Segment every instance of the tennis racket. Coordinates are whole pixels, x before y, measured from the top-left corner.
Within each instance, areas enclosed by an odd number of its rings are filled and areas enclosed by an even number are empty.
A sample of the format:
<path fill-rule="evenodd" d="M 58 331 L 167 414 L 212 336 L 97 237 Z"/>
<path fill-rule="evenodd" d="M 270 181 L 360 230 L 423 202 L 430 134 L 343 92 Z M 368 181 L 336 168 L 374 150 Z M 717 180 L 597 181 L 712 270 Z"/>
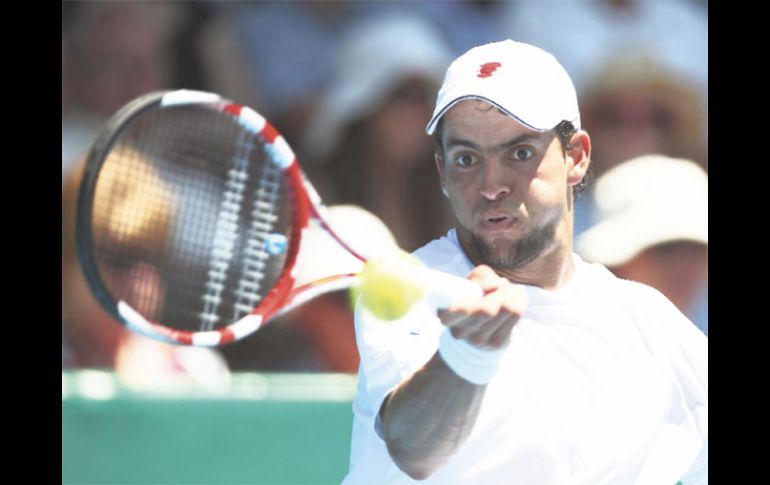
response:
<path fill-rule="evenodd" d="M 319 195 L 306 178 L 292 150 L 275 128 L 255 111 L 204 91 L 177 90 L 148 93 L 126 104 L 106 124 L 89 152 L 78 196 L 76 242 L 81 267 L 92 292 L 109 314 L 129 329 L 169 343 L 214 347 L 247 337 L 273 318 L 319 295 L 356 285 L 364 262 L 381 255 L 367 254 L 367 248 L 354 248 L 333 229 Z M 357 263 L 336 274 L 328 274 L 309 282 L 297 282 L 297 275 L 311 251 L 302 242 L 309 230 L 323 231 Z M 432 305 L 443 309 L 460 299 L 481 297 L 481 287 L 470 281 L 423 267 L 406 277 L 419 279 Z"/>

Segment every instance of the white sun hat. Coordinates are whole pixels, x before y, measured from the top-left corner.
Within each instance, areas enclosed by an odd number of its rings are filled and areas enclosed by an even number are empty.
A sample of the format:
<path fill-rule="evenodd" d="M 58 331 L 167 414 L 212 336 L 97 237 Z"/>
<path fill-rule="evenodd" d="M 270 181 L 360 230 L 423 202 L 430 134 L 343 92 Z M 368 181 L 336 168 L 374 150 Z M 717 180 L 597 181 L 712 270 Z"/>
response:
<path fill-rule="evenodd" d="M 433 133 L 441 117 L 455 104 L 465 99 L 480 99 L 491 103 L 510 116 L 536 131 L 546 131 L 554 128 L 563 120 L 571 122 L 575 128 L 580 129 L 580 118 L 575 88 L 569 75 L 553 55 L 537 47 L 508 39 L 472 48 L 453 62 L 449 67 L 438 95 L 434 113 L 426 129 L 429 135 Z"/>
<path fill-rule="evenodd" d="M 583 233 L 577 240 L 576 250 L 585 260 L 611 266 L 623 264 L 644 250 L 659 244 L 680 240 L 697 242 L 708 246 L 708 176 L 700 166 L 690 160 L 670 158 L 660 155 L 646 155 L 625 162 L 608 171 L 595 182 L 592 198 L 595 224 Z"/>

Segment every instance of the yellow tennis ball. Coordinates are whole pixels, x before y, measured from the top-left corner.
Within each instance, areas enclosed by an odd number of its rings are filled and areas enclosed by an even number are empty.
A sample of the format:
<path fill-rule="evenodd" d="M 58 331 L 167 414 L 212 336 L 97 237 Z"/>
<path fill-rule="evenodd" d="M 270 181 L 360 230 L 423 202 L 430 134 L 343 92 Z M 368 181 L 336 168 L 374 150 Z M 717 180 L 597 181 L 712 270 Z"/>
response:
<path fill-rule="evenodd" d="M 364 307 L 376 317 L 382 320 L 394 320 L 403 316 L 413 304 L 424 296 L 424 290 L 414 277 L 410 277 L 421 264 L 417 258 L 403 251 L 366 263 L 360 275 L 360 285 L 354 289 L 353 298 L 359 298 Z"/>

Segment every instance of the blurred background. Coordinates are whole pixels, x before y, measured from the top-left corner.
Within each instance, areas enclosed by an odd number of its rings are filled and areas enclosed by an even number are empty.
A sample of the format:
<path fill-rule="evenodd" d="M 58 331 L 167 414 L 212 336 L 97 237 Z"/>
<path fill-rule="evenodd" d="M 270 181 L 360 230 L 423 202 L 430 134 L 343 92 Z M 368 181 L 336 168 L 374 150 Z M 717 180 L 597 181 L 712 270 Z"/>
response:
<path fill-rule="evenodd" d="M 84 158 L 102 123 L 128 100 L 153 90 L 182 88 L 212 91 L 258 110 L 282 132 L 327 204 L 357 205 L 384 220 L 403 249 L 412 250 L 447 232 L 452 223 L 434 171 L 432 140 L 424 133 L 443 74 L 452 59 L 475 45 L 506 38 L 532 43 L 552 52 L 572 75 L 580 99 L 582 122 L 594 142 L 590 184 L 576 201 L 576 248 L 583 258 L 604 264 L 621 277 L 645 282 L 664 292 L 704 333 L 708 333 L 707 175 L 708 171 L 708 3 L 701 0 L 405 1 L 175 1 L 131 2 L 63 1 L 62 9 L 62 483 L 339 483 L 346 470 L 358 358 L 348 298 L 344 292 L 327 295 L 285 316 L 248 339 L 217 350 L 170 347 L 126 332 L 98 307 L 80 273 L 74 246 L 75 201 Z"/>

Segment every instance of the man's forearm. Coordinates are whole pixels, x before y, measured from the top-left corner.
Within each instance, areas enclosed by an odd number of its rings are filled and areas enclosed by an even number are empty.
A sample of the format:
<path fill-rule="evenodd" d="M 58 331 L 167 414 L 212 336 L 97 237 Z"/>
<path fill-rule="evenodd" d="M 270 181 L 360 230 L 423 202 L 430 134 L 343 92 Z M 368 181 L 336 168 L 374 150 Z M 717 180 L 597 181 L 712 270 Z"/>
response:
<path fill-rule="evenodd" d="M 415 479 L 425 479 L 450 458 L 471 432 L 479 412 L 486 386 L 473 384 L 457 376 L 436 353 L 427 364 L 392 392 L 381 411 L 382 431 L 389 453 L 400 469 Z"/>
<path fill-rule="evenodd" d="M 452 340 L 446 342 L 440 339 L 439 344 L 442 354 L 435 353 L 429 362 L 393 391 L 381 409 L 382 432 L 390 455 L 399 468 L 415 479 L 426 479 L 449 459 L 469 436 L 476 422 L 487 385 L 470 382 L 487 382 L 494 370 L 484 359 L 473 358 L 476 352 L 458 351 Z M 495 352 L 506 347 L 510 341 L 512 329 L 523 313 L 526 306 L 526 294 L 522 287 L 500 277 L 490 267 L 481 265 L 471 271 L 467 278 L 481 285 L 484 295 L 480 300 L 460 303 L 437 314 L 454 339 L 459 339 L 480 350 Z M 449 360 L 462 377 L 446 364 L 441 355 L 450 355 Z M 468 368 L 484 372 L 468 372 Z"/>

